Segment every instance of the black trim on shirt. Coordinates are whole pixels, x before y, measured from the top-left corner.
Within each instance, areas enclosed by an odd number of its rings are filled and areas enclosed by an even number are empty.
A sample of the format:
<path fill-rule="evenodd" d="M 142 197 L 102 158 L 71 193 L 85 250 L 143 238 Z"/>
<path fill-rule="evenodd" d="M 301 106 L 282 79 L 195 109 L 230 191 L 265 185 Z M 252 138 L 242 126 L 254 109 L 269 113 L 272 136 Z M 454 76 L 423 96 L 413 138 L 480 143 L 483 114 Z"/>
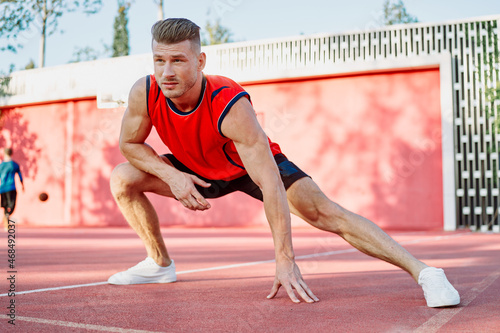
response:
<path fill-rule="evenodd" d="M 218 89 L 214 91 L 213 92 L 211 96 L 211 102 L 212 102 L 214 98 L 215 98 L 217 94 L 225 88 L 229 88 L 229 86 L 225 86 L 221 87 Z"/>
<path fill-rule="evenodd" d="M 218 130 L 221 135 L 225 138 L 227 137 L 222 133 L 221 128 L 222 123 L 225 117 L 230 110 L 233 105 L 241 98 L 245 96 L 249 96 L 249 95 L 246 91 L 242 91 L 233 97 L 229 103 L 226 106 L 220 116 L 218 120 Z"/>
<path fill-rule="evenodd" d="M 222 149 L 226 157 L 229 162 L 237 167 L 241 168 L 241 169 L 245 170 L 244 166 L 242 166 L 236 163 L 229 155 L 226 151 L 226 147 L 229 142 L 227 142 L 223 145 Z"/>
<path fill-rule="evenodd" d="M 159 98 L 162 91 L 161 90 L 160 86 L 157 84 L 157 94 L 155 99 L 155 103 L 157 102 Z"/>
<path fill-rule="evenodd" d="M 203 76 L 201 92 L 198 102 L 196 106 L 193 110 L 185 112 L 181 111 L 177 109 L 172 101 L 168 98 L 166 98 L 166 101 L 170 109 L 175 113 L 181 116 L 186 116 L 191 114 L 197 110 L 201 104 L 203 100 L 205 94 L 206 86 L 206 79 L 204 75 Z"/>
<path fill-rule="evenodd" d="M 147 75 L 146 78 L 146 94 L 147 98 L 146 102 L 147 106 L 147 112 L 148 116 L 150 116 L 149 107 L 149 102 L 150 84 L 150 75 Z"/>

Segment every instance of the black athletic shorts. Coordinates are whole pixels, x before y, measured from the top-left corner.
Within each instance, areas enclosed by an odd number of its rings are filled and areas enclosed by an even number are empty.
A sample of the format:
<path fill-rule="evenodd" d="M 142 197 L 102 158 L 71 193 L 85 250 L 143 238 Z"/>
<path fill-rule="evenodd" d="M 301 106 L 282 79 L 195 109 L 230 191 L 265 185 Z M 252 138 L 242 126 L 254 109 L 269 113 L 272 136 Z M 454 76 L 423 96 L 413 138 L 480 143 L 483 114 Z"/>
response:
<path fill-rule="evenodd" d="M 206 198 L 218 198 L 236 191 L 241 191 L 261 201 L 263 200 L 263 196 L 259 187 L 253 182 L 248 174 L 236 179 L 228 181 L 220 180 L 211 180 L 203 177 L 197 174 L 184 165 L 171 154 L 165 154 L 164 156 L 168 158 L 175 168 L 176 168 L 180 171 L 194 175 L 206 182 L 211 184 L 211 186 L 207 188 L 195 185 L 201 195 Z M 279 169 L 280 173 L 285 189 L 288 189 L 293 183 L 302 178 L 309 176 L 293 163 L 286 158 L 283 154 L 277 154 L 274 157 Z"/>
<path fill-rule="evenodd" d="M 14 190 L 13 191 L 5 192 L 6 193 L 1 193 L 1 207 L 5 209 L 4 213 L 12 214 L 15 208 L 17 196 L 17 192 L 18 191 Z"/>

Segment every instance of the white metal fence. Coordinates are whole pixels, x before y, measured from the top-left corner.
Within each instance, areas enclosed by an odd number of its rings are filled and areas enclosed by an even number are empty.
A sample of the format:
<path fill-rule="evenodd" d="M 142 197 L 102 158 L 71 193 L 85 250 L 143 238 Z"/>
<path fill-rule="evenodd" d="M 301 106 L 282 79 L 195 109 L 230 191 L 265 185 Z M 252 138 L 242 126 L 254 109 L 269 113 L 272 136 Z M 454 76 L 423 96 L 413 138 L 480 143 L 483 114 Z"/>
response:
<path fill-rule="evenodd" d="M 204 47 L 208 60 L 206 72 L 230 76 L 239 81 L 248 81 L 273 79 L 330 73 L 354 63 L 417 57 L 424 55 L 447 54 L 452 58 L 452 80 L 454 113 L 455 167 L 457 228 L 468 227 L 472 229 L 500 231 L 498 208 L 500 204 L 499 126 L 500 122 L 499 77 L 499 16 L 439 24 L 418 24 L 391 26 L 375 30 L 335 34 L 327 34 L 259 41 L 244 42 Z M 15 73 L 11 82 L 12 97 L 0 101 L 0 105 L 18 104 L 50 99 L 61 99 L 88 96 L 97 96 L 102 105 L 115 106 L 125 104 L 128 90 L 135 79 L 152 71 L 151 55 L 145 55 L 104 60 Z"/>

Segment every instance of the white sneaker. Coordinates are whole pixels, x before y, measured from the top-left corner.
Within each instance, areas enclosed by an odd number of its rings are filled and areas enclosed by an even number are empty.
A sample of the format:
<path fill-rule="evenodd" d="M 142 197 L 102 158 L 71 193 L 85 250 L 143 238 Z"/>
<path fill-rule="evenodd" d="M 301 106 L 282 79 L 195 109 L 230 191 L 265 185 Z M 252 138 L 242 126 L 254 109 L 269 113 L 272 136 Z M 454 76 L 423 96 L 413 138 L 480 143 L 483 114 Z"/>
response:
<path fill-rule="evenodd" d="M 146 259 L 125 271 L 120 272 L 113 275 L 108 279 L 108 284 L 121 285 L 141 284 L 154 283 L 170 283 L 176 281 L 175 265 L 173 260 L 168 267 L 159 266 L 151 257 L 147 257 Z"/>
<path fill-rule="evenodd" d="M 458 291 L 451 285 L 442 269 L 431 267 L 427 267 L 420 272 L 418 280 L 418 284 L 422 287 L 427 304 L 428 307 L 443 307 L 456 305 L 460 303 L 460 297 Z"/>

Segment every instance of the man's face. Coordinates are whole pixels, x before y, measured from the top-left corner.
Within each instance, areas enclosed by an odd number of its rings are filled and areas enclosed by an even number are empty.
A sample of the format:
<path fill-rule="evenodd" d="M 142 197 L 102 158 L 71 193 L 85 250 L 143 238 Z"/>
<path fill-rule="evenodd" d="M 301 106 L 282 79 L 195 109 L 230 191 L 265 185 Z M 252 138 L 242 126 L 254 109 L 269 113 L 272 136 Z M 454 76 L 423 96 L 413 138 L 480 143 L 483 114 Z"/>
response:
<path fill-rule="evenodd" d="M 153 40 L 152 47 L 154 63 L 154 72 L 156 80 L 160 87 L 165 97 L 172 99 L 178 98 L 182 96 L 194 86 L 197 80 L 198 74 L 203 68 L 204 62 L 203 54 L 198 54 L 193 48 L 191 42 L 187 40 L 174 44 L 167 44 L 159 43 Z"/>

